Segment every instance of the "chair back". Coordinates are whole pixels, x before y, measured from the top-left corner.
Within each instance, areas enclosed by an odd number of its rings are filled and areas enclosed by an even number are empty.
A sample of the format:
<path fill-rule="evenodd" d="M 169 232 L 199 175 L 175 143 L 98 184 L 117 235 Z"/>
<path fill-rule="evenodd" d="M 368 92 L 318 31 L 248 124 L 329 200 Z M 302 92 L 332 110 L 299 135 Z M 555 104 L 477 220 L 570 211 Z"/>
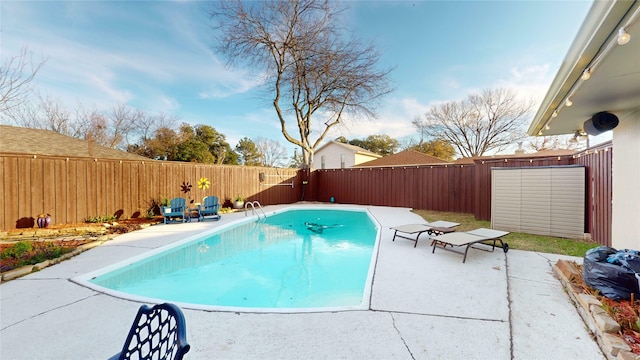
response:
<path fill-rule="evenodd" d="M 183 313 L 175 304 L 165 303 L 149 307 L 143 304 L 139 309 L 118 359 L 154 359 L 181 360 L 186 353 L 190 350 L 190 346 L 186 340 L 186 325 Z"/>
<path fill-rule="evenodd" d="M 219 200 L 217 196 L 206 196 L 203 200 L 203 202 L 204 210 L 214 212 L 212 211 L 217 211 L 219 207 Z"/>
<path fill-rule="evenodd" d="M 175 198 L 170 201 L 171 212 L 184 212 L 186 209 L 186 200 L 183 198 Z"/>

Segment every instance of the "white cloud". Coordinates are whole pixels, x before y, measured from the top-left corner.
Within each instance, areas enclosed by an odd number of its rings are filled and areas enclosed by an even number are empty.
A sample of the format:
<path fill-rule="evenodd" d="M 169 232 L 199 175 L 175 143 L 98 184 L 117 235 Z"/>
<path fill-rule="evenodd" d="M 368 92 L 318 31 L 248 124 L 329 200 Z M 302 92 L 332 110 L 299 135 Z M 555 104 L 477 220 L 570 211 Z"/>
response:
<path fill-rule="evenodd" d="M 415 129 L 411 123 L 416 116 L 421 116 L 429 107 L 421 103 L 415 98 L 409 97 L 407 98 L 392 98 L 385 102 L 383 107 L 379 110 L 377 118 L 372 119 L 358 118 L 346 118 L 340 126 L 335 128 L 331 134 L 331 139 L 341 136 L 351 139 L 356 138 L 364 138 L 370 135 L 379 134 L 384 134 L 397 139 L 414 135 Z"/>
<path fill-rule="evenodd" d="M 76 33 L 70 38 L 67 31 L 58 31 L 47 24 L 36 26 L 16 26 L 20 21 L 5 25 L 2 48 L 4 53 L 15 52 L 27 45 L 31 51 L 43 54 L 47 61 L 34 82 L 46 92 L 54 92 L 66 102 L 80 102 L 90 104 L 109 104 L 135 100 L 143 103 L 159 95 L 174 99 L 164 105 L 170 108 L 180 108 L 174 96 L 161 93 L 171 90 L 172 86 L 179 85 L 191 90 L 193 97 L 212 98 L 223 98 L 233 94 L 246 92 L 258 85 L 258 81 L 245 72 L 228 69 L 218 61 L 202 39 L 207 38 L 197 26 L 189 25 L 185 14 L 174 14 L 176 18 L 165 17 L 174 20 L 169 25 L 182 43 L 177 44 L 171 39 L 160 40 L 159 36 L 142 43 L 140 38 L 123 38 L 115 34 L 103 34 L 91 37 Z M 68 6 L 67 12 L 72 12 L 79 23 L 86 24 L 91 13 L 91 7 Z M 17 6 L 11 13 L 28 14 L 37 19 L 42 17 L 34 7 Z"/>
<path fill-rule="evenodd" d="M 198 97 L 204 99 L 221 99 L 237 94 L 245 93 L 255 88 L 260 85 L 259 81 L 246 76 L 228 76 L 223 79 L 219 79 L 206 90 L 198 93 Z"/>
<path fill-rule="evenodd" d="M 533 99 L 538 105 L 547 92 L 552 79 L 551 77 L 549 64 L 544 64 L 542 65 L 536 65 L 522 68 L 516 67 L 512 68 L 510 72 L 510 76 L 505 79 L 502 79 L 496 82 L 495 87 L 502 87 L 514 89 L 522 99 Z"/>
<path fill-rule="evenodd" d="M 126 103 L 134 97 L 130 91 L 123 89 L 118 89 L 112 86 L 106 78 L 91 74 L 87 76 L 87 77 L 96 89 L 100 89 L 104 93 L 108 95 L 110 99 L 114 100 L 117 103 Z"/>
<path fill-rule="evenodd" d="M 339 136 L 344 136 L 349 139 L 356 138 L 362 138 L 374 134 L 386 134 L 397 139 L 409 137 L 416 135 L 416 131 L 411 123 L 413 119 L 424 114 L 433 106 L 452 101 L 459 101 L 474 93 L 478 93 L 487 88 L 498 88 L 502 87 L 514 90 L 521 99 L 527 100 L 532 99 L 540 101 L 547 90 L 550 81 L 549 64 L 524 67 L 512 67 L 505 78 L 495 80 L 482 87 L 465 86 L 464 82 L 451 77 L 442 80 L 450 85 L 443 93 L 450 93 L 449 89 L 457 88 L 455 97 L 445 98 L 432 98 L 425 102 L 415 97 L 392 98 L 385 102 L 383 108 L 380 109 L 378 118 L 370 120 L 356 119 L 348 119 L 339 127 L 332 132 L 332 139 Z"/>

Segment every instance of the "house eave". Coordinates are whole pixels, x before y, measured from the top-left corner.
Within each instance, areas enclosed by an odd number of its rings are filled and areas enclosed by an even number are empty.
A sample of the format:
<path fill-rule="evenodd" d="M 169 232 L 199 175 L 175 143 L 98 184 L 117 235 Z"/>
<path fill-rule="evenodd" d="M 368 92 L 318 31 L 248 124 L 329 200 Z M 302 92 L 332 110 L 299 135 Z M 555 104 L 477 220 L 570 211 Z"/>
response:
<path fill-rule="evenodd" d="M 617 102 L 611 101 L 604 104 L 604 100 L 597 102 L 592 101 L 594 91 L 598 90 L 598 81 L 584 81 L 580 78 L 584 72 L 592 63 L 596 59 L 602 62 L 612 60 L 601 54 L 609 43 L 615 40 L 619 28 L 629 21 L 632 16 L 637 16 L 639 1 L 615 0 L 613 1 L 594 1 L 592 6 L 587 15 L 561 65 L 527 131 L 529 135 L 549 135 L 570 134 L 579 129 L 578 124 L 586 120 L 595 112 L 607 110 L 607 107 L 617 106 L 617 110 L 622 113 L 632 110 L 633 104 L 638 95 L 636 87 L 627 98 L 622 99 L 618 96 Z M 557 111 L 563 107 L 564 102 L 569 95 L 573 97 L 583 96 L 585 101 L 581 105 L 576 101 L 571 111 Z M 623 46 L 629 47 L 625 51 L 638 48 L 639 36 L 635 36 L 638 32 L 639 25 L 635 24 L 631 43 Z M 584 82 L 579 93 L 574 92 L 579 81 Z M 617 55 L 617 61 L 621 61 L 621 56 L 613 53 L 609 57 Z M 636 69 L 632 68 L 629 73 L 632 77 Z M 576 106 L 581 106 L 580 111 L 576 111 Z M 555 110 L 557 116 L 551 117 Z M 627 59 L 628 63 L 633 60 Z M 620 105 L 621 101 L 625 104 Z"/>

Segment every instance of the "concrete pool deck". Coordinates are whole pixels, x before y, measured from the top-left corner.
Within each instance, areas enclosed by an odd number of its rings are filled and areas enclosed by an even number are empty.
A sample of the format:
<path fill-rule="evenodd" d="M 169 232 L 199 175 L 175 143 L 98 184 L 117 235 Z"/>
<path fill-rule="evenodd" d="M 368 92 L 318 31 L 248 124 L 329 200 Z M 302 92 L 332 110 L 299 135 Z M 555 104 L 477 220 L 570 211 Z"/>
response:
<path fill-rule="evenodd" d="M 394 232 L 388 227 L 425 221 L 409 209 L 366 206 L 381 225 L 381 237 L 372 288 L 369 310 L 294 314 L 221 312 L 184 309 L 187 327 L 187 339 L 192 348 L 184 359 L 530 359 L 605 359 L 552 270 L 552 266 L 558 259 L 583 260 L 566 256 L 511 250 L 506 254 L 500 250 L 490 253 L 471 249 L 464 265 L 461 255 L 446 251 L 431 252 L 426 235 L 422 236 L 416 249 L 412 241 L 402 240 L 391 241 Z M 241 213 L 223 215 L 222 220 L 153 226 L 146 229 L 122 235 L 73 258 L 18 279 L 0 285 L 0 359 L 106 359 L 119 351 L 141 303 L 116 298 L 84 287 L 68 280 L 75 277 L 244 217 Z M 287 206 L 265 206 L 266 213 Z"/>

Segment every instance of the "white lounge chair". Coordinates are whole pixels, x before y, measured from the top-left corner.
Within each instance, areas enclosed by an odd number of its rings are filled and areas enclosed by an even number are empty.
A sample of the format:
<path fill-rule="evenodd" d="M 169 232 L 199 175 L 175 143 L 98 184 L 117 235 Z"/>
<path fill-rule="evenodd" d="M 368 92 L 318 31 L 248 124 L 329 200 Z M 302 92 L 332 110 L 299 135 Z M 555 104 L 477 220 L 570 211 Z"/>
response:
<path fill-rule="evenodd" d="M 497 240 L 505 253 L 509 250 L 509 245 L 500 238 L 510 233 L 509 232 L 491 229 L 481 228 L 471 231 L 463 232 L 455 232 L 438 235 L 430 235 L 430 239 L 433 240 L 432 244 L 433 248 L 432 253 L 434 253 L 437 246 L 440 245 L 446 250 L 447 245 L 454 247 L 464 246 L 466 247 L 464 252 L 463 263 L 466 261 L 467 253 L 469 249 L 472 245 L 480 243 L 491 246 L 491 250 L 475 248 L 479 250 L 494 252 Z M 491 244 L 487 243 L 491 241 Z"/>
<path fill-rule="evenodd" d="M 455 231 L 455 227 L 459 225 L 459 223 L 444 221 L 439 220 L 431 223 L 421 224 L 409 224 L 391 227 L 391 229 L 395 230 L 393 240 L 394 242 L 396 237 L 407 239 L 415 242 L 414 249 L 417 245 L 418 240 L 421 234 L 426 232 L 430 235 L 443 234 L 449 233 Z M 415 238 L 406 236 L 401 234 L 415 235 Z M 398 232 L 402 233 L 398 234 Z"/>

